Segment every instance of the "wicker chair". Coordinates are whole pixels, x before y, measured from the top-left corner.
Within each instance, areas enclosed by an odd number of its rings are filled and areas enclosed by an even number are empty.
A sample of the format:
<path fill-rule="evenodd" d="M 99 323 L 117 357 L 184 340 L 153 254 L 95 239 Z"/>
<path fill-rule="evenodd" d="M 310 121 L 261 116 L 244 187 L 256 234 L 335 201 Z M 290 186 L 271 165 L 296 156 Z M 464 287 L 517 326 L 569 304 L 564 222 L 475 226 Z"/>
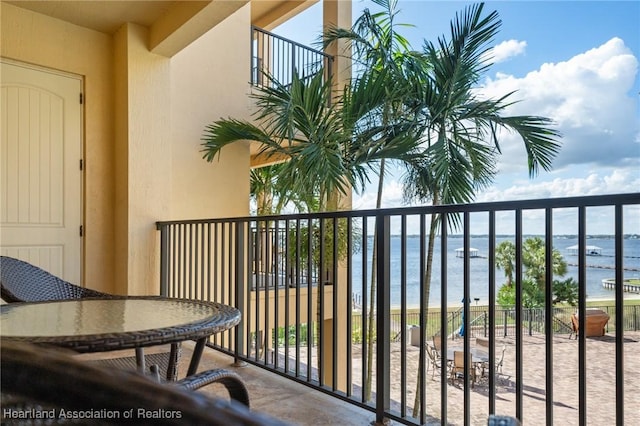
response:
<path fill-rule="evenodd" d="M 0 295 L 7 303 L 78 299 L 95 297 L 106 298 L 117 298 L 117 296 L 78 286 L 63 280 L 40 268 L 27 262 L 7 256 L 0 256 Z M 157 365 L 163 379 L 171 381 L 177 378 L 177 366 L 180 355 L 180 346 L 176 343 L 171 350 L 145 354 L 145 365 Z M 137 369 L 136 356 L 130 356 L 87 361 L 93 364 L 133 370 Z"/>
<path fill-rule="evenodd" d="M 40 268 L 21 260 L 5 256 L 0 256 L 0 270 L 1 296 L 7 303 L 22 302 L 31 302 L 57 300 L 78 299 L 92 297 L 113 297 L 112 295 L 77 286 L 61 279 Z"/>
<path fill-rule="evenodd" d="M 262 425 L 284 425 L 277 419 L 249 411 L 249 400 L 248 393 L 241 379 L 235 373 L 223 370 L 205 371 L 183 380 L 169 383 L 159 383 L 136 372 L 101 368 L 79 362 L 65 353 L 54 349 L 43 349 L 30 344 L 7 342 L 1 346 L 2 373 L 0 378 L 2 395 L 2 424 L 43 424 L 42 419 L 12 419 L 21 413 L 52 413 L 54 419 L 45 424 L 78 423 L 69 417 L 77 413 L 95 413 L 90 424 L 143 424 Z M 193 390 L 213 382 L 223 384 L 231 398 L 213 398 Z M 59 418 L 63 409 L 68 418 Z M 83 417 L 79 422 L 86 424 L 88 417 Z"/>

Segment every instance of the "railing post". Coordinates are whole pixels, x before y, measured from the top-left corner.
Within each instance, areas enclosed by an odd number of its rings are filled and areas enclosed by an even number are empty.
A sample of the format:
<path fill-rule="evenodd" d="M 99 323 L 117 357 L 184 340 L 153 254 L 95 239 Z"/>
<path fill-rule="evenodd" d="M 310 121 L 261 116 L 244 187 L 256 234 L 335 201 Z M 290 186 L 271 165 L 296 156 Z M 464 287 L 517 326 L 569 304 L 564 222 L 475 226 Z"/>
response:
<path fill-rule="evenodd" d="M 235 306 L 243 315 L 245 311 L 245 304 L 246 296 L 245 292 L 247 287 L 246 276 L 246 262 L 245 255 L 246 251 L 245 244 L 245 232 L 246 222 L 237 222 L 235 226 L 235 251 L 234 255 L 235 261 L 234 269 L 235 289 Z M 234 357 L 234 365 L 244 365 L 244 362 L 240 361 L 240 354 L 244 353 L 245 333 L 245 328 L 242 321 L 235 328 Z"/>
<path fill-rule="evenodd" d="M 487 335 L 487 310 L 483 311 L 483 320 L 484 332 L 484 336 L 486 339 Z"/>
<path fill-rule="evenodd" d="M 615 315 L 616 331 L 615 335 L 616 345 L 615 355 L 616 361 L 616 425 L 624 425 L 624 420 L 625 410 L 624 403 L 625 399 L 624 360 L 624 314 L 623 310 L 624 304 L 624 298 L 623 289 L 619 284 L 623 283 L 624 254 L 623 231 L 624 230 L 623 223 L 624 219 L 623 206 L 619 204 L 615 206 L 615 280 L 616 284 L 615 295 Z M 585 374 L 583 370 L 579 370 L 579 374 Z M 587 334 L 581 332 L 581 337 Z"/>
<path fill-rule="evenodd" d="M 389 384 L 390 372 L 390 323 L 388 316 L 390 309 L 390 262 L 389 258 L 390 250 L 390 217 L 386 215 L 377 215 L 376 220 L 376 239 L 375 244 L 377 245 L 376 276 L 377 293 L 376 308 L 376 412 L 376 424 L 380 425 L 385 424 L 385 413 L 390 409 L 390 388 Z"/>
<path fill-rule="evenodd" d="M 168 297 L 168 279 L 169 275 L 168 271 L 169 263 L 169 257 L 168 242 L 169 238 L 168 231 L 168 227 L 171 225 L 158 225 L 160 232 L 160 296 Z"/>
<path fill-rule="evenodd" d="M 506 309 L 502 311 L 504 315 L 503 321 L 504 337 L 507 337 L 508 329 L 507 324 L 508 316 L 508 312 Z"/>
<path fill-rule="evenodd" d="M 293 84 L 293 79 L 297 69 L 296 64 L 296 47 L 295 45 L 291 45 L 291 74 L 289 82 L 289 84 Z M 302 78 L 305 76 L 299 76 L 298 77 Z"/>
<path fill-rule="evenodd" d="M 254 45 L 254 35 L 258 36 L 254 26 L 252 25 L 250 28 L 250 80 L 251 85 L 256 85 L 257 81 L 257 77 L 254 77 L 254 58 L 258 59 L 255 51 L 257 49 Z M 257 44 L 257 39 L 256 42 Z"/>

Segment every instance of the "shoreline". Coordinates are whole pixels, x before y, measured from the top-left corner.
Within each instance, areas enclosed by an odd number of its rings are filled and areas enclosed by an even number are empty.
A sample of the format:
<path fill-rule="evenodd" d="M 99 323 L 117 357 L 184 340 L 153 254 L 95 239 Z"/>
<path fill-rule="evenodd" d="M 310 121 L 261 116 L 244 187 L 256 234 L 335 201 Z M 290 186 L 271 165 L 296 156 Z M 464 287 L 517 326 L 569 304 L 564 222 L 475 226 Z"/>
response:
<path fill-rule="evenodd" d="M 586 303 L 610 302 L 605 305 L 613 306 L 615 303 L 615 297 L 599 296 L 597 297 L 587 297 Z M 640 304 L 640 293 L 625 293 L 623 298 L 626 302 L 628 300 L 639 301 L 635 304 Z M 477 303 L 475 301 L 470 304 L 470 307 L 488 307 L 488 300 L 484 299 L 480 299 Z M 453 303 L 447 304 L 447 309 L 455 311 L 461 309 L 463 306 L 461 302 Z M 416 312 L 420 310 L 420 305 L 408 305 L 405 309 L 409 312 Z M 440 310 L 442 304 L 438 303 L 429 303 L 429 310 Z M 401 310 L 401 306 L 392 305 L 390 309 L 393 312 L 398 312 Z M 496 302 L 496 308 L 500 307 Z"/>

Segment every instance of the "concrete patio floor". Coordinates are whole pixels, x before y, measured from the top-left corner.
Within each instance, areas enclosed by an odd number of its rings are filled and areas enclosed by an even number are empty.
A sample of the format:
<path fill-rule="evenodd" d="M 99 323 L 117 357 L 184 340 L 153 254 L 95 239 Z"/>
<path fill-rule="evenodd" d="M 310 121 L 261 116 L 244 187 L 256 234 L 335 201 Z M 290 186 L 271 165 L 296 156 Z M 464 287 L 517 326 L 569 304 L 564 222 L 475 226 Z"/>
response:
<path fill-rule="evenodd" d="M 375 418 L 373 413 L 253 365 L 238 368 L 233 366 L 233 359 L 207 347 L 199 369 L 224 368 L 235 371 L 243 377 L 249 390 L 253 410 L 265 413 L 296 425 L 369 425 Z M 615 335 L 607 335 L 600 338 L 587 338 L 587 424 L 612 424 L 615 418 L 616 385 L 615 380 Z M 579 404 L 578 341 L 559 334 L 553 341 L 554 385 L 554 424 L 573 425 L 578 423 Z M 545 336 L 525 336 L 523 344 L 523 416 L 525 425 L 545 425 Z M 625 402 L 625 424 L 640 424 L 640 339 L 640 332 L 627 332 L 625 336 L 624 382 Z M 514 339 L 508 337 L 499 339 L 496 351 L 507 345 L 503 371 L 506 376 L 499 381 L 497 389 L 496 413 L 515 416 L 515 350 Z M 485 425 L 488 413 L 488 386 L 485 379 L 471 390 L 472 425 Z M 438 374 L 433 381 L 429 372 L 427 379 L 427 412 L 428 424 L 440 424 L 440 378 Z M 449 424 L 463 424 L 463 390 L 461 386 L 448 385 L 448 400 L 447 411 Z M 413 405 L 419 349 L 408 345 L 407 354 L 407 403 Z M 400 401 L 400 343 L 393 343 L 391 350 L 391 395 L 393 400 Z M 186 369 L 192 345 L 186 343 L 180 369 Z M 210 386 L 201 391 L 220 396 L 224 395 L 224 389 Z M 359 365 L 356 347 L 354 351 L 354 367 Z M 460 345 L 461 341 L 449 341 L 449 346 Z M 360 373 L 355 369 L 353 376 L 358 378 Z M 400 407 L 396 401 L 392 406 Z"/>

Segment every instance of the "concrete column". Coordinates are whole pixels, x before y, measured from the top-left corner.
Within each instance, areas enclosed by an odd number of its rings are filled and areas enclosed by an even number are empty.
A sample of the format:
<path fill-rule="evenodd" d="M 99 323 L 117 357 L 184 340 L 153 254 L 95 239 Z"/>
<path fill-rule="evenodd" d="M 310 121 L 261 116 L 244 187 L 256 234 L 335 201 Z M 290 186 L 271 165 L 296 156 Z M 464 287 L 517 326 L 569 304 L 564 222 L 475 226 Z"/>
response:
<path fill-rule="evenodd" d="M 116 291 L 121 294 L 139 295 L 144 294 L 157 294 L 159 290 L 159 239 L 154 225 L 157 220 L 168 217 L 171 187 L 170 112 L 170 59 L 150 52 L 147 45 L 148 28 L 129 23 L 122 26 L 114 36 L 115 114 L 115 239 Z"/>
<path fill-rule="evenodd" d="M 332 386 L 334 368 L 337 372 L 337 377 L 336 389 L 347 392 L 346 361 L 347 353 L 351 353 L 350 342 L 347 342 L 347 310 L 351 300 L 351 295 L 346 293 L 347 274 L 344 262 L 340 261 L 337 270 L 337 276 L 333 280 L 333 289 L 318 285 L 320 290 L 325 291 L 325 306 L 330 303 L 334 292 L 338 295 L 337 306 L 337 312 L 333 312 L 332 318 L 324 320 L 323 329 L 323 340 L 324 344 L 322 348 L 325 365 L 323 372 L 323 381 L 328 386 Z M 351 79 L 351 50 L 346 42 L 338 42 L 326 49 L 326 53 L 333 56 L 334 60 L 332 68 L 334 92 L 339 94 Z M 352 1 L 324 0 L 323 5 L 323 24 L 325 28 L 332 25 L 342 28 L 352 28 Z M 332 203 L 340 210 L 346 210 L 351 209 L 352 205 L 351 195 L 334 194 L 337 199 Z M 333 332 L 333 324 L 337 320 L 337 337 Z M 333 366 L 333 356 L 335 350 L 337 365 Z"/>
<path fill-rule="evenodd" d="M 348 43 L 341 41 L 332 45 L 324 51 L 335 58 L 333 64 L 333 74 L 334 90 L 341 90 L 350 79 L 352 70 L 351 49 Z M 352 2 L 339 0 L 324 0 L 323 5 L 323 27 L 335 26 L 348 29 L 352 27 Z"/>

